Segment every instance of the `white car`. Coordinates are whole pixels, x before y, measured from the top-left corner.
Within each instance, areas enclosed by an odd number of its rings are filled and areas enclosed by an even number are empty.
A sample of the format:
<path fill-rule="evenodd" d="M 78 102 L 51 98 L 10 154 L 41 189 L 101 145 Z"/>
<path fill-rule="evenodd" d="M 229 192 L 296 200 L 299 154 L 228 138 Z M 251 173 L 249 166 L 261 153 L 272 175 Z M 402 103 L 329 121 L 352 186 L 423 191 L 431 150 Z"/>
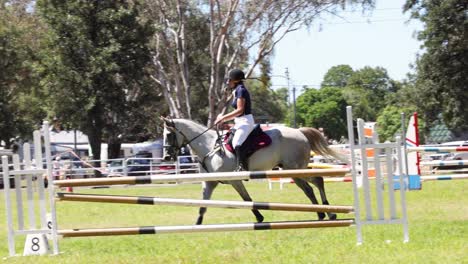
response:
<path fill-rule="evenodd" d="M 440 144 L 440 146 L 449 147 L 468 147 L 468 141 L 453 141 L 451 142 L 447 142 Z"/>
<path fill-rule="evenodd" d="M 443 160 L 446 161 L 464 160 L 468 160 L 468 152 L 453 152 L 448 154 L 444 155 Z M 452 142 L 448 142 L 440 145 L 446 146 L 461 147 L 468 147 L 468 141 L 456 141 Z M 447 166 L 443 169 L 459 169 L 468 168 L 468 165 L 455 165 L 451 166 Z"/>
<path fill-rule="evenodd" d="M 458 152 L 456 153 L 451 153 L 445 156 L 444 159 L 445 160 L 468 160 L 468 152 Z"/>

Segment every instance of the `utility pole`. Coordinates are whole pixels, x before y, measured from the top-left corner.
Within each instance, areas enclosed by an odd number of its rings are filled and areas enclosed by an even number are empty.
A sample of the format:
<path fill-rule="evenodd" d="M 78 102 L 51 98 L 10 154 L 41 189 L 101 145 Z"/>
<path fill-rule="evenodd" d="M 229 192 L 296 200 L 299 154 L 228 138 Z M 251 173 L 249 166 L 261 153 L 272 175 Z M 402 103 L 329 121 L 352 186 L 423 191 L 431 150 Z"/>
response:
<path fill-rule="evenodd" d="M 287 82 L 288 95 L 287 102 L 289 105 L 290 101 L 290 84 L 289 71 L 287 67 L 286 67 L 285 71 L 285 75 Z"/>
<path fill-rule="evenodd" d="M 294 85 L 292 90 L 293 96 L 293 127 L 296 128 L 296 107 L 295 88 Z M 288 96 L 289 98 L 290 85 L 290 81 L 289 72 L 288 68 L 286 68 L 285 75 L 287 80 Z M 289 99 L 288 97 L 288 101 L 289 103 Z"/>
<path fill-rule="evenodd" d="M 296 98 L 295 93 L 296 89 L 294 85 L 292 90 L 293 92 L 293 119 L 294 117 L 293 122 L 293 127 L 296 128 L 297 128 L 296 123 Z"/>

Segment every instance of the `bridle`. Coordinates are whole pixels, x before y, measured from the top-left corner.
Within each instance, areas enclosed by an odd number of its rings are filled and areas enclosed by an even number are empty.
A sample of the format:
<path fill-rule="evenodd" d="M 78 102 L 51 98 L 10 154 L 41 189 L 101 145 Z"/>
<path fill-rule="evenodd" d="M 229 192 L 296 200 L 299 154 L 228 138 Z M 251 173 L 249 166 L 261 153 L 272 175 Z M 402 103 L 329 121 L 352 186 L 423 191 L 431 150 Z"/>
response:
<path fill-rule="evenodd" d="M 217 125 L 215 124 L 214 124 L 210 127 L 209 127 L 201 133 L 189 140 L 188 139 L 188 138 L 182 131 L 177 128 L 173 120 L 169 119 L 170 124 L 166 126 L 172 130 L 173 129 L 176 133 L 172 133 L 168 134 L 168 140 L 170 136 L 172 141 L 170 145 L 164 145 L 163 147 L 168 149 L 168 152 L 171 157 L 171 159 L 176 160 L 179 154 L 182 147 L 183 146 L 188 145 L 195 140 L 207 132 L 211 129 Z M 183 140 L 179 146 L 177 138 L 176 132 L 177 133 L 181 134 L 183 139 Z M 205 170 L 208 171 L 204 162 L 206 158 L 206 155 L 201 162 L 199 161 Z M 217 128 L 216 131 L 218 135 L 218 142 L 221 137 L 223 135 L 220 135 L 218 129 Z M 171 144 L 174 143 L 176 144 Z"/>

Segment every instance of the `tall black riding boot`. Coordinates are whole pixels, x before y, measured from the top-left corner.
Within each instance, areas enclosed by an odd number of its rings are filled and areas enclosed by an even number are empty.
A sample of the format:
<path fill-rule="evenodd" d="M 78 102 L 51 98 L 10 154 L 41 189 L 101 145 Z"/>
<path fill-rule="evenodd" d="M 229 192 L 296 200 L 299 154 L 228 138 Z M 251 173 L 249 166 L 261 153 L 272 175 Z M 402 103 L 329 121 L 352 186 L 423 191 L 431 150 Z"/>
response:
<path fill-rule="evenodd" d="M 245 163 L 245 158 L 243 155 L 243 153 L 240 146 L 236 146 L 238 147 L 235 147 L 236 165 L 236 167 L 235 171 L 244 171 L 246 170 Z"/>

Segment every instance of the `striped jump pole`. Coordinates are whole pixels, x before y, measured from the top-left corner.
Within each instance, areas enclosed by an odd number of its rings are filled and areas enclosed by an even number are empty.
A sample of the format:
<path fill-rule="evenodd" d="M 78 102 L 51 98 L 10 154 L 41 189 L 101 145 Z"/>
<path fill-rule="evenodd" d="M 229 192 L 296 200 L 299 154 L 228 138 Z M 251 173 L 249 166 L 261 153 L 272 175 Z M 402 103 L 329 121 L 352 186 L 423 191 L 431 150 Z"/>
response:
<path fill-rule="evenodd" d="M 64 238 L 69 237 L 105 236 L 130 235 L 157 234 L 184 233 L 209 232 L 242 231 L 272 230 L 287 229 L 312 228 L 337 227 L 342 227 L 349 226 L 354 223 L 354 219 L 346 219 L 344 220 L 312 221 L 294 221 L 280 222 L 258 223 L 225 224 L 200 225 L 178 226 L 156 226 L 134 227 L 112 228 L 90 229 L 82 229 L 58 230 L 58 234 Z"/>
<path fill-rule="evenodd" d="M 324 181 L 327 182 L 351 182 L 353 181 L 352 177 L 335 177 L 333 178 L 325 178 Z M 377 178 L 375 177 L 368 177 L 369 180 L 374 180 Z"/>
<path fill-rule="evenodd" d="M 428 152 L 444 153 L 447 152 L 466 152 L 468 151 L 468 147 L 427 147 L 421 146 L 419 147 L 407 147 L 408 152 L 409 151 Z"/>
<path fill-rule="evenodd" d="M 325 177 L 324 182 L 352 182 L 352 177 L 336 177 L 332 178 L 326 178 Z"/>
<path fill-rule="evenodd" d="M 163 183 L 174 182 L 180 183 L 185 182 L 218 181 L 246 180 L 255 179 L 281 178 L 308 177 L 314 177 L 325 176 L 329 177 L 334 176 L 343 176 L 351 171 L 348 169 L 302 169 L 300 170 L 288 170 L 266 171 L 253 171 L 231 172 L 207 173 L 201 173 L 177 175 L 156 175 L 132 177 L 126 177 L 87 179 L 60 180 L 54 181 L 55 186 L 62 187 L 92 186 L 101 185 L 139 184 Z"/>
<path fill-rule="evenodd" d="M 448 180 L 457 180 L 468 179 L 468 174 L 459 174 L 457 175 L 443 175 L 425 176 L 421 176 L 421 180 L 424 181 L 429 181 Z"/>
<path fill-rule="evenodd" d="M 137 196 L 103 195 L 67 193 L 57 193 L 57 199 L 61 201 L 97 202 L 102 203 L 117 203 L 132 204 L 155 205 L 191 206 L 192 207 L 214 207 L 219 208 L 242 209 L 274 210 L 287 211 L 320 212 L 349 213 L 353 211 L 352 206 L 334 206 L 330 205 L 296 204 L 278 203 L 262 202 L 253 202 L 231 201 L 200 200 L 190 199 L 164 198 Z"/>
<path fill-rule="evenodd" d="M 448 161 L 434 161 L 424 162 L 420 162 L 420 165 L 431 166 L 449 166 L 464 165 L 468 165 L 468 160 L 452 160 Z"/>
<path fill-rule="evenodd" d="M 308 168 L 321 169 L 328 169 L 339 168 L 343 168 L 343 165 L 339 165 L 324 163 L 316 163 L 312 162 L 314 163 L 308 163 Z"/>
<path fill-rule="evenodd" d="M 441 174 L 463 174 L 468 173 L 468 168 L 464 168 L 466 169 L 458 169 L 450 170 L 443 169 L 441 170 L 437 169 L 433 169 L 429 172 L 432 174 L 440 175 Z"/>

